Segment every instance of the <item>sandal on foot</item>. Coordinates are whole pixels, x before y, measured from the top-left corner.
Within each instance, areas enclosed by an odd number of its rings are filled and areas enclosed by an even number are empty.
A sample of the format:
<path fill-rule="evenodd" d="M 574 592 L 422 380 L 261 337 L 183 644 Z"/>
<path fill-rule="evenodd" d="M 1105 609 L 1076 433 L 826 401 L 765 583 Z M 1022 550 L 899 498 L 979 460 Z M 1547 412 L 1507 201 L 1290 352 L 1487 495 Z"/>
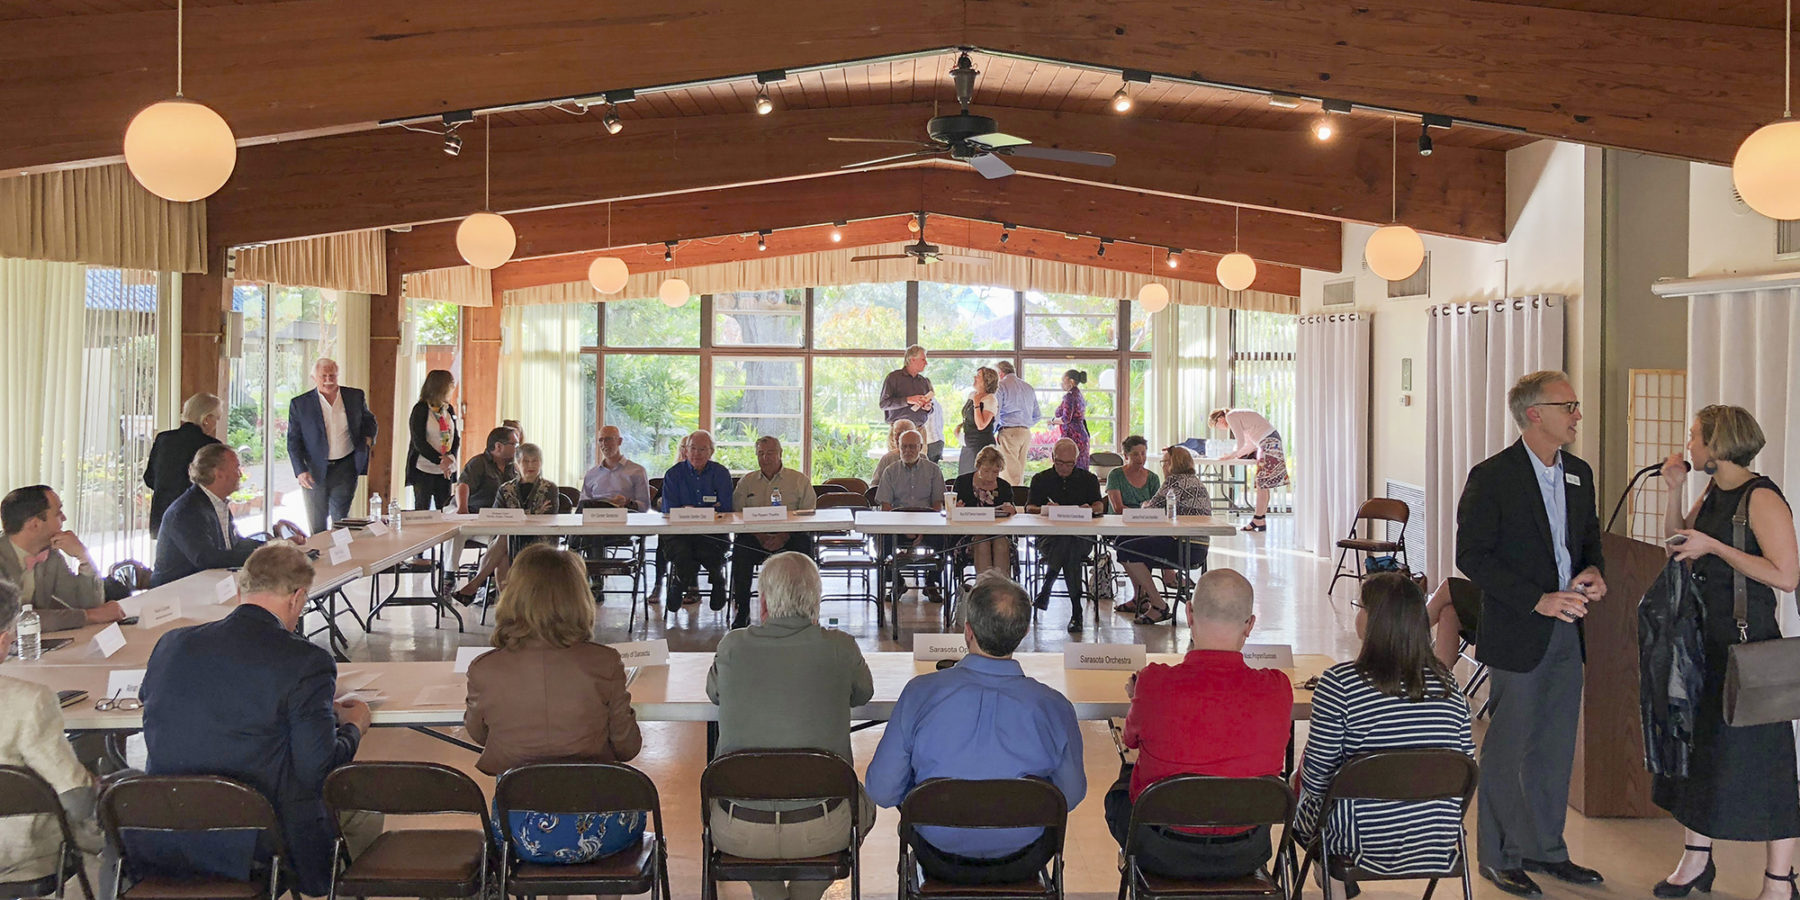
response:
<path fill-rule="evenodd" d="M 1137 615 L 1134 622 L 1140 625 L 1153 625 L 1165 623 L 1173 618 L 1172 608 L 1164 608 L 1160 610 L 1149 609 Z"/>
<path fill-rule="evenodd" d="M 1267 532 L 1266 517 L 1262 516 L 1254 516 L 1249 523 L 1243 526 L 1241 530 L 1245 532 Z"/>

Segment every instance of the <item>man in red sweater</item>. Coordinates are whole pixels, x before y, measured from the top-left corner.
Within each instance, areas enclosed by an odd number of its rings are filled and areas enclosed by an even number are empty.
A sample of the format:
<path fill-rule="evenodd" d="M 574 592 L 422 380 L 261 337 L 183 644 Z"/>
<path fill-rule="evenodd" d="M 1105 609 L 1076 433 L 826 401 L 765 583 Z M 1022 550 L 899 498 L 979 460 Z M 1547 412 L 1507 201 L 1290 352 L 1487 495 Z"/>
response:
<path fill-rule="evenodd" d="M 1146 787 L 1164 777 L 1187 773 L 1233 777 L 1280 775 L 1291 730 L 1293 689 L 1287 674 L 1279 670 L 1249 668 L 1241 651 L 1255 624 L 1252 586 L 1239 572 L 1216 568 L 1199 578 L 1190 609 L 1193 646 L 1179 665 L 1150 664 L 1132 678 L 1126 689 L 1132 700 L 1122 737 L 1125 746 L 1140 751 L 1137 765 L 1124 765 L 1119 779 L 1103 800 L 1109 828 L 1122 847 L 1126 842 L 1132 804 Z M 1247 830 L 1214 828 L 1191 831 L 1152 828 L 1140 837 L 1138 863 L 1142 871 L 1173 878 L 1195 879 L 1242 877 L 1257 871 L 1273 854 L 1268 826 Z"/>

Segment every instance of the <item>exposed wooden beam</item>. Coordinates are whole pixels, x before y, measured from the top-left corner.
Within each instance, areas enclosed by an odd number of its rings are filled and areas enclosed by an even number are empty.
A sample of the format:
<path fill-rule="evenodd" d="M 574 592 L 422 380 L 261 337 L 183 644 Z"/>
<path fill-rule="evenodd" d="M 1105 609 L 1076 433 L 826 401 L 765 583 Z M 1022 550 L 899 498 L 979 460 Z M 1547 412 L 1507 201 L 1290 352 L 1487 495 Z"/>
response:
<path fill-rule="evenodd" d="M 635 274 L 666 271 L 752 259 L 779 257 L 914 241 L 918 237 L 907 229 L 909 217 L 903 215 L 852 223 L 842 228 L 842 242 L 830 241 L 830 224 L 780 231 L 767 238 L 767 251 L 757 251 L 755 239 L 736 234 L 723 235 L 723 239 L 682 245 L 673 262 L 664 261 L 662 245 L 630 247 L 512 262 L 493 272 L 495 293 L 536 286 L 586 281 L 588 264 L 598 255 L 620 256 Z M 1164 279 L 1216 284 L 1217 254 L 1184 251 L 1175 270 L 1164 266 L 1165 247 L 1114 240 L 1103 257 L 1098 254 L 1099 241 L 1089 238 L 1070 241 L 1062 233 L 1026 228 L 1014 229 L 1005 244 L 999 241 L 1002 225 L 931 214 L 925 231 L 932 244 L 1116 270 Z M 1301 272 L 1296 267 L 1260 264 L 1254 290 L 1298 296 Z M 923 278 L 930 268 L 921 268 Z"/>
<path fill-rule="evenodd" d="M 1157 0 L 929 0 L 901 5 L 872 0 L 820 4 L 790 0 L 677 0 L 652 6 L 623 0 L 552 0 L 507 4 L 454 0 L 406 5 L 350 0 L 293 0 L 284 3 L 216 6 L 190 11 L 186 92 L 218 108 L 246 143 L 286 140 L 367 125 L 381 119 L 968 44 L 989 49 L 1161 72 L 1508 124 L 1542 135 L 1718 162 L 1728 161 L 1739 139 L 1779 110 L 1781 33 L 1776 29 L 1620 13 L 1629 6 L 1574 3 L 1557 8 L 1468 0 L 1388 0 L 1378 5 L 1313 0 L 1247 5 L 1233 0 L 1199 0 L 1173 5 Z M 14 126 L 0 134 L 0 172 L 117 159 L 122 128 L 137 109 L 168 94 L 173 84 L 173 13 L 159 10 L 10 21 L 0 38 L 0 102 Z"/>
<path fill-rule="evenodd" d="M 792 110 L 768 117 L 745 114 L 636 121 L 620 135 L 610 135 L 592 118 L 556 125 L 493 129 L 492 208 L 515 211 L 813 176 L 871 158 L 889 147 L 830 142 L 828 136 L 917 139 L 932 111 L 929 103 L 840 109 Z M 1006 127 L 1045 146 L 1101 147 L 1119 156 L 1118 166 L 1105 168 L 1016 160 L 1019 170 L 1180 197 L 1212 199 L 1329 218 L 1388 223 L 1391 142 L 1342 140 L 1318 147 L 1305 135 L 1256 129 L 1133 121 L 1118 117 L 985 109 Z M 479 131 L 459 158 L 445 157 L 430 137 L 396 129 L 248 149 L 240 155 L 237 172 L 223 190 L 208 201 L 209 232 L 216 242 L 238 244 L 393 225 L 457 219 L 481 207 L 483 192 Z M 1407 152 L 1399 160 L 1400 212 L 1420 231 L 1490 240 L 1503 239 L 1505 161 L 1502 152 L 1459 147 L 1442 149 L 1428 159 Z M 966 181 L 958 196 L 1005 190 Z M 1079 230 L 1077 221 L 1051 226 Z"/>
<path fill-rule="evenodd" d="M 1233 208 L 1217 204 L 1018 175 L 993 182 L 959 168 L 924 167 L 857 172 L 806 180 L 519 213 L 510 217 L 520 238 L 515 260 L 650 243 L 659 255 L 664 241 L 872 218 L 917 210 L 1059 231 L 1069 231 L 1176 248 L 1227 252 L 1234 247 Z M 1241 248 L 1259 259 L 1297 267 L 1337 272 L 1341 267 L 1341 226 L 1336 221 L 1250 209 L 1241 214 Z M 454 244 L 455 223 L 435 223 L 388 237 L 394 266 L 410 272 L 463 264 Z"/>

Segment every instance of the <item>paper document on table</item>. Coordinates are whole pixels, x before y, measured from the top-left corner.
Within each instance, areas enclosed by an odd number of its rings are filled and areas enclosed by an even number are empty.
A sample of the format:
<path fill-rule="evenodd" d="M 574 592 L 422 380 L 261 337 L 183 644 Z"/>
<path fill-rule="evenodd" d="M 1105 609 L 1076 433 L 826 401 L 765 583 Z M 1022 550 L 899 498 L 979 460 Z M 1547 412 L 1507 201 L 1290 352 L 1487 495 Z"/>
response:
<path fill-rule="evenodd" d="M 360 691 L 366 688 L 379 677 L 379 673 L 365 672 L 358 670 L 340 671 L 337 681 L 337 687 L 339 691 Z"/>
<path fill-rule="evenodd" d="M 336 697 L 334 702 L 342 703 L 354 700 L 359 700 L 371 706 L 386 700 L 385 694 L 378 690 L 361 690 L 344 692 Z"/>
<path fill-rule="evenodd" d="M 473 660 L 494 648 L 476 646 L 474 647 L 459 647 L 456 655 L 453 673 L 460 674 L 466 673 Z"/>
<path fill-rule="evenodd" d="M 429 686 L 421 690 L 414 703 L 419 706 L 462 706 L 466 699 L 466 686 L 462 684 L 439 684 Z"/>

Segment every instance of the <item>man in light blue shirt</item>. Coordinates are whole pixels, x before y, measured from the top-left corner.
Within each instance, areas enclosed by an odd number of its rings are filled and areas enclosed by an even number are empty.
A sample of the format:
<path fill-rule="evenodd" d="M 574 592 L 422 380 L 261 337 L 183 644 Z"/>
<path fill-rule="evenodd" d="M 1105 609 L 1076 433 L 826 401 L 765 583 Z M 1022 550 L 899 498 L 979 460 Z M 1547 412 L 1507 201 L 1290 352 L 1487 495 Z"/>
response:
<path fill-rule="evenodd" d="M 995 421 L 997 446 L 1005 462 L 1003 473 L 1009 484 L 1024 485 L 1024 470 L 1031 437 L 1031 429 L 1042 418 L 1036 392 L 1029 384 L 1015 374 L 1015 369 L 1011 361 L 1001 360 L 994 365 L 1001 375 L 996 391 L 999 408 Z"/>
<path fill-rule="evenodd" d="M 1031 626 L 1032 604 L 1024 589 L 996 571 L 979 576 L 966 601 L 964 634 L 970 653 L 953 668 L 916 677 L 901 692 L 866 775 L 866 791 L 878 806 L 897 807 L 914 787 L 931 778 L 984 779 L 1046 778 L 1061 791 L 1072 810 L 1086 793 L 1082 741 L 1072 703 L 1059 692 L 1026 676 L 1011 655 Z M 920 827 L 912 850 L 929 879 L 964 884 L 1024 881 L 1043 869 L 1055 852 L 1054 839 L 1040 829 L 972 829 Z"/>
<path fill-rule="evenodd" d="M 726 513 L 734 511 L 733 488 L 729 470 L 712 459 L 714 444 L 711 433 L 701 430 L 690 435 L 687 459 L 676 463 L 665 472 L 662 493 L 662 512 L 683 507 L 703 507 Z M 659 546 L 670 566 L 669 598 L 682 598 L 680 602 L 695 602 L 698 598 L 698 575 L 701 567 L 707 571 L 711 585 L 710 607 L 715 611 L 723 609 L 727 598 L 723 568 L 730 537 L 723 533 L 665 535 L 659 539 Z"/>

